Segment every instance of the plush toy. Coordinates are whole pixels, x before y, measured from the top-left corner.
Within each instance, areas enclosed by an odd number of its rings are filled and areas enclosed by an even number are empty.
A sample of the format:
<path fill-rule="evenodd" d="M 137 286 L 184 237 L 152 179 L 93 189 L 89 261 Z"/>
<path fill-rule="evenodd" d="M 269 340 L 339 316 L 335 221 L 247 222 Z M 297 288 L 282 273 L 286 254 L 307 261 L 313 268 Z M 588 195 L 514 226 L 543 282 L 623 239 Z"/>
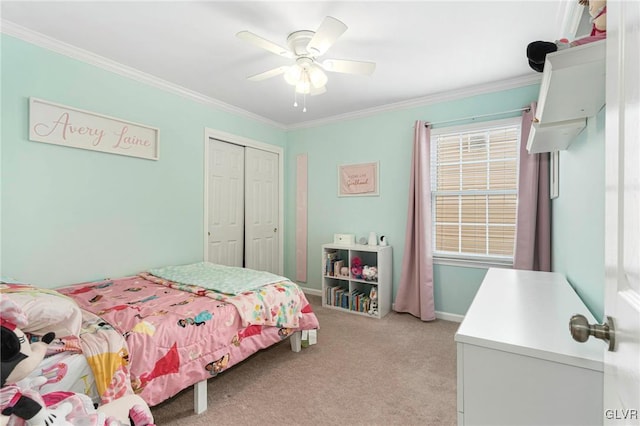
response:
<path fill-rule="evenodd" d="M 583 37 L 570 42 L 566 39 L 562 39 L 555 42 L 541 41 L 537 41 L 530 43 L 527 47 L 527 57 L 531 68 L 538 72 L 542 72 L 547 54 L 560 50 L 601 40 L 606 37 L 606 0 L 579 0 L 580 4 L 588 7 L 589 13 L 592 18 L 592 30 L 589 36 Z"/>
<path fill-rule="evenodd" d="M 353 257 L 351 261 L 351 273 L 353 278 L 357 279 L 361 279 L 362 277 L 362 270 L 363 272 L 362 262 L 360 258 L 358 257 Z"/>
<path fill-rule="evenodd" d="M 71 392 L 57 392 L 41 395 L 38 389 L 48 381 L 45 377 L 28 378 L 29 374 L 36 369 L 45 356 L 48 346 L 55 338 L 55 333 L 46 333 L 38 342 L 30 343 L 28 338 L 21 329 L 27 325 L 27 318 L 18 305 L 4 295 L 0 295 L 1 347 L 0 383 L 0 425 L 55 426 L 113 426 L 127 424 L 135 426 L 153 426 L 153 419 L 146 403 L 138 395 L 126 395 L 96 409 L 88 396 Z"/>
<path fill-rule="evenodd" d="M 39 401 L 38 395 L 28 391 L 23 394 L 15 383 L 27 377 L 44 358 L 48 344 L 52 342 L 55 337 L 54 333 L 47 333 L 40 342 L 30 344 L 28 339 L 20 328 L 26 326 L 27 318 L 16 304 L 3 296 L 0 302 L 0 320 L 1 324 L 0 331 L 1 356 L 0 373 L 0 402 L 2 409 L 0 420 L 0 424 L 8 424 L 10 414 L 14 414 L 23 419 L 39 424 L 43 424 L 46 413 Z"/>
<path fill-rule="evenodd" d="M 371 315 L 377 315 L 378 311 L 378 305 L 377 290 L 375 286 L 371 288 L 369 296 L 370 300 L 370 303 L 368 313 Z"/>
<path fill-rule="evenodd" d="M 377 267 L 373 266 L 364 266 L 362 273 L 364 279 L 368 281 L 376 281 L 378 276 Z"/>

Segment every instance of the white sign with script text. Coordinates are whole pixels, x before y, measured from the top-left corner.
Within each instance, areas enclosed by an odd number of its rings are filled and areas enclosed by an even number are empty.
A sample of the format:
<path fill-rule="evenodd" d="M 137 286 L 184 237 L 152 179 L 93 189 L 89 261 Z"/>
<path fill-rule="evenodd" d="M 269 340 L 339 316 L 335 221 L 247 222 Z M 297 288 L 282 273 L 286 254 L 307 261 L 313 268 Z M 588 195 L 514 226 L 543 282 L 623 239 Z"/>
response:
<path fill-rule="evenodd" d="M 155 160 L 159 160 L 159 133 L 158 129 L 54 103 L 31 97 L 29 115 L 29 140 L 34 141 L 85 149 L 117 154 Z"/>

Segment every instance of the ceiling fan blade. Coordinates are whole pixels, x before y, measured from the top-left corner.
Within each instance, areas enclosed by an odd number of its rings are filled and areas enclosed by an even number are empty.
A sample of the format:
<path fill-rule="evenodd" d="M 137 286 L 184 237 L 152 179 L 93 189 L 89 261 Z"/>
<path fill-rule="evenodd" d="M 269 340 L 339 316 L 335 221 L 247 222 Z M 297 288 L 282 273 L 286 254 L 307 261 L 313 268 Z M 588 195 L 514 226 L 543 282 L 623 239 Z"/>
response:
<path fill-rule="evenodd" d="M 322 23 L 312 38 L 307 46 L 307 51 L 319 56 L 325 53 L 342 34 L 349 28 L 343 23 L 337 19 L 330 16 L 326 16 Z"/>
<path fill-rule="evenodd" d="M 247 77 L 248 80 L 253 81 L 259 81 L 267 79 L 276 76 L 285 72 L 290 67 L 286 66 L 282 66 L 264 72 Z"/>
<path fill-rule="evenodd" d="M 255 34 L 248 31 L 241 31 L 236 34 L 237 37 L 246 41 L 266 50 L 281 56 L 289 58 L 293 58 L 294 54 L 288 49 L 284 47 L 263 38 Z"/>
<path fill-rule="evenodd" d="M 374 71 L 376 67 L 376 63 L 372 62 L 364 61 L 342 60 L 336 59 L 328 59 L 323 61 L 321 65 L 326 71 L 342 73 L 366 75 L 371 75 Z"/>

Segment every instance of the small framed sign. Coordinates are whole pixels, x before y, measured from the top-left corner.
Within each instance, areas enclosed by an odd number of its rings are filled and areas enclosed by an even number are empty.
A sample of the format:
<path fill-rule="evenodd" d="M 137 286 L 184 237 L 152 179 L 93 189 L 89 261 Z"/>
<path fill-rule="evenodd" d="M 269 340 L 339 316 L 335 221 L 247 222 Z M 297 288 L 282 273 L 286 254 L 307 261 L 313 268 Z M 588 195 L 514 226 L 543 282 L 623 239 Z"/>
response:
<path fill-rule="evenodd" d="M 379 192 L 378 188 L 379 182 L 379 162 L 344 165 L 338 165 L 338 197 L 357 196 L 378 196 Z"/>
<path fill-rule="evenodd" d="M 29 140 L 34 141 L 123 155 L 155 160 L 159 160 L 159 129 L 99 114 L 62 105 L 31 97 L 29 113 Z"/>

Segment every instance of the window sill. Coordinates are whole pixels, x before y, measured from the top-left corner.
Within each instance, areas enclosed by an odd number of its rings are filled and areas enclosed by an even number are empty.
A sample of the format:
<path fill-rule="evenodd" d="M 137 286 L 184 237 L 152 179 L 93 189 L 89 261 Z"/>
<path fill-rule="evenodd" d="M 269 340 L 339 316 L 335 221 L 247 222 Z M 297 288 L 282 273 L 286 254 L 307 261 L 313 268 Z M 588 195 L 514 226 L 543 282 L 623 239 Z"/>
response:
<path fill-rule="evenodd" d="M 458 258 L 435 255 L 433 257 L 433 264 L 461 267 L 484 269 L 492 268 L 501 268 L 512 269 L 513 265 L 512 260 L 508 260 L 502 261 L 503 260 L 462 258 Z"/>

